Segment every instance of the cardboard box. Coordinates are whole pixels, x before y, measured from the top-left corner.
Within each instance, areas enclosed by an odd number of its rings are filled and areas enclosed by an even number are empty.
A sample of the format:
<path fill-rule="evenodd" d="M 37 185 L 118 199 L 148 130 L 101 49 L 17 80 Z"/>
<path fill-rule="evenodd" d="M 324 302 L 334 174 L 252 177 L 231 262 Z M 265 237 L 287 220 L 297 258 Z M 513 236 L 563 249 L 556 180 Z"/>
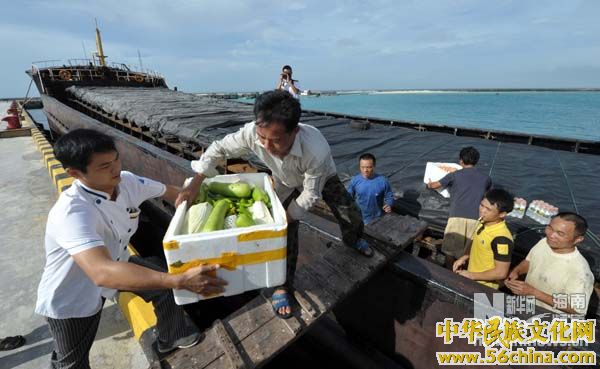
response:
<path fill-rule="evenodd" d="M 163 240 L 163 246 L 170 273 L 181 273 L 192 267 L 205 264 L 220 264 L 221 268 L 217 272 L 217 276 L 229 282 L 224 294 L 206 297 L 184 290 L 174 290 L 175 302 L 180 305 L 187 304 L 214 297 L 235 295 L 250 290 L 281 285 L 285 282 L 286 270 L 287 221 L 285 211 L 272 186 L 270 178 L 264 173 L 245 173 L 243 174 L 223 175 L 205 180 L 205 183 L 216 182 L 232 183 L 242 181 L 261 188 L 268 194 L 272 206 L 271 211 L 275 223 L 193 234 L 180 234 L 187 210 L 187 203 L 182 203 L 176 210 Z"/>
<path fill-rule="evenodd" d="M 451 172 L 451 171 L 447 169 L 453 168 L 459 170 L 463 168 L 458 164 L 450 163 L 427 162 L 423 182 L 427 184 L 430 181 L 434 182 L 438 181 Z M 449 190 L 441 188 L 437 190 L 443 197 L 447 198 L 451 197 L 450 196 Z"/>

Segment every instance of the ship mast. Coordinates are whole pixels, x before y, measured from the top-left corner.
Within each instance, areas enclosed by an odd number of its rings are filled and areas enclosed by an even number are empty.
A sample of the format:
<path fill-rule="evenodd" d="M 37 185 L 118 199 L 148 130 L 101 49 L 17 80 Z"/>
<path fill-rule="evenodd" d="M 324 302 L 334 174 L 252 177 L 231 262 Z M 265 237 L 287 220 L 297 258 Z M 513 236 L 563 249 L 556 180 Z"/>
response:
<path fill-rule="evenodd" d="M 106 57 L 103 52 L 102 42 L 99 28 L 98 27 L 97 21 L 95 18 L 96 28 L 96 44 L 97 48 L 96 55 L 97 56 L 101 66 L 106 67 Z"/>

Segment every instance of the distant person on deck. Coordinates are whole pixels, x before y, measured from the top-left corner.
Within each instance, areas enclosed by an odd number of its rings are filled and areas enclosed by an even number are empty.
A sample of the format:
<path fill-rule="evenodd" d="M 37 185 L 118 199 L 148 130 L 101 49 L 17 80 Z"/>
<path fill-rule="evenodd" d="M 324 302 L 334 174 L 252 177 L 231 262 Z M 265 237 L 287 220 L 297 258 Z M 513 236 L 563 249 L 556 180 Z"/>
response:
<path fill-rule="evenodd" d="M 288 221 L 287 242 L 287 262 L 286 285 L 277 288 L 272 296 L 272 304 L 276 314 L 282 318 L 289 318 L 291 314 L 291 297 L 298 253 L 298 236 L 299 220 L 305 219 L 309 210 L 321 197 L 331 209 L 341 229 L 344 244 L 354 249 L 364 256 L 373 256 L 373 251 L 366 241 L 362 238 L 363 226 L 362 216 L 359 209 L 338 177 L 328 142 L 319 130 L 313 126 L 300 123 L 301 111 L 300 103 L 287 92 L 275 90 L 263 93 L 256 98 L 254 106 L 255 121 L 246 124 L 239 130 L 213 142 L 199 159 L 191 162 L 192 168 L 196 173 L 192 181 L 181 193 L 176 204 L 196 197 L 199 187 L 206 177 L 212 177 L 218 174 L 216 167 L 222 160 L 253 154 L 263 161 L 272 172 L 275 185 L 275 190 L 285 209 Z"/>
<path fill-rule="evenodd" d="M 512 211 L 514 203 L 513 196 L 505 190 L 499 189 L 492 189 L 485 193 L 484 197 L 479 206 L 479 217 L 481 221 L 476 230 L 471 246 L 467 248 L 464 255 L 453 264 L 453 271 L 463 276 L 498 290 L 499 282 L 507 277 L 509 270 L 514 246 L 511 231 L 506 227 L 505 217 Z M 468 261 L 468 266 L 465 271 L 464 267 Z"/>
<path fill-rule="evenodd" d="M 285 65 L 282 69 L 278 83 L 276 89 L 286 91 L 290 93 L 294 98 L 299 99 L 300 90 L 297 84 L 298 81 L 292 78 L 292 70 L 291 66 Z"/>
<path fill-rule="evenodd" d="M 394 200 L 392 189 L 387 179 L 382 175 L 375 173 L 376 158 L 371 153 L 365 153 L 359 157 L 359 166 L 360 174 L 355 175 L 351 180 L 348 189 L 348 191 L 352 197 L 358 204 L 361 210 L 363 218 L 363 223 L 368 224 L 373 220 L 380 217 L 385 213 L 391 213 Z"/>
<path fill-rule="evenodd" d="M 479 206 L 485 192 L 490 188 L 492 183 L 490 177 L 475 168 L 480 156 L 479 152 L 473 147 L 464 147 L 459 154 L 459 163 L 462 169 L 448 174 L 439 181 L 426 183 L 429 189 L 448 188 L 450 195 L 450 203 L 449 216 L 442 245 L 442 251 L 447 257 L 446 263 L 449 268 L 456 259 L 462 256 L 471 243 L 473 235 L 478 224 Z"/>
<path fill-rule="evenodd" d="M 594 289 L 594 277 L 587 261 L 578 250 L 577 245 L 584 241 L 585 234 L 588 226 L 586 220 L 578 214 L 569 212 L 561 212 L 553 217 L 545 230 L 546 237 L 540 240 L 529 252 L 526 258 L 510 272 L 505 284 L 514 294 L 534 296 L 538 305 L 555 312 L 585 315 Z M 520 275 L 527 275 L 524 281 L 519 280 Z"/>

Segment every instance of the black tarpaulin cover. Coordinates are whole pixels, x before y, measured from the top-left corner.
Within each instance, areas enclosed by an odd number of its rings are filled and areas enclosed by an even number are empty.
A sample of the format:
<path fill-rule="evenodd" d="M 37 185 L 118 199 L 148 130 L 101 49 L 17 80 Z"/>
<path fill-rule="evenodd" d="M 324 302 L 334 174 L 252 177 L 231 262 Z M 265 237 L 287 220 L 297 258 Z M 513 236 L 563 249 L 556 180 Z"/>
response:
<path fill-rule="evenodd" d="M 503 188 L 528 201 L 539 199 L 551 203 L 563 210 L 575 211 L 584 216 L 590 224 L 590 233 L 580 249 L 590 263 L 596 279 L 600 279 L 600 210 L 600 189 L 600 160 L 599 156 L 553 150 L 529 145 L 505 143 L 475 138 L 459 137 L 441 133 L 421 132 L 412 129 L 373 124 L 366 130 L 353 128 L 352 120 L 304 112 L 301 121 L 319 128 L 329 142 L 340 177 L 345 181 L 358 172 L 358 155 L 369 151 L 377 157 L 377 172 L 389 178 L 397 199 L 394 209 L 401 214 L 412 214 L 442 229 L 447 221 L 449 200 L 433 191 L 426 189 L 422 180 L 427 162 L 457 162 L 460 149 L 465 146 L 475 146 L 481 155 L 477 168 L 491 176 L 494 186 Z M 151 131 L 178 137 L 183 142 L 193 142 L 203 146 L 236 130 L 253 119 L 252 106 L 234 101 L 203 97 L 159 88 L 140 88 L 72 87 L 68 90 L 78 98 L 102 108 L 106 111 L 141 126 L 149 127 Z M 521 220 L 509 218 L 509 225 L 516 238 L 517 252 L 524 256 L 532 245 L 542 236 L 543 226 L 528 218 Z M 248 158 L 256 164 L 256 158 Z"/>

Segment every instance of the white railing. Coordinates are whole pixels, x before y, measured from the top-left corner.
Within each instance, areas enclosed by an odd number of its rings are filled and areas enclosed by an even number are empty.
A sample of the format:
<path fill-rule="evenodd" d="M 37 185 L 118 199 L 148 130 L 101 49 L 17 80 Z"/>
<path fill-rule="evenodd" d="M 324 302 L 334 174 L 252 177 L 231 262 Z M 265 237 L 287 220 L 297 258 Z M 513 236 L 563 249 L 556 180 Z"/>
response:
<path fill-rule="evenodd" d="M 101 79 L 105 77 L 102 67 L 96 64 L 95 59 L 68 59 L 65 64 L 60 60 L 55 60 L 37 61 L 32 63 L 32 73 L 40 74 L 43 70 L 47 71 L 50 80 L 70 80 L 75 81 Z M 117 80 L 133 81 L 138 82 L 152 82 L 156 80 L 164 80 L 164 78 L 160 73 L 145 68 L 138 71 L 130 69 L 126 64 L 122 63 L 111 62 L 107 65 L 116 72 Z"/>

